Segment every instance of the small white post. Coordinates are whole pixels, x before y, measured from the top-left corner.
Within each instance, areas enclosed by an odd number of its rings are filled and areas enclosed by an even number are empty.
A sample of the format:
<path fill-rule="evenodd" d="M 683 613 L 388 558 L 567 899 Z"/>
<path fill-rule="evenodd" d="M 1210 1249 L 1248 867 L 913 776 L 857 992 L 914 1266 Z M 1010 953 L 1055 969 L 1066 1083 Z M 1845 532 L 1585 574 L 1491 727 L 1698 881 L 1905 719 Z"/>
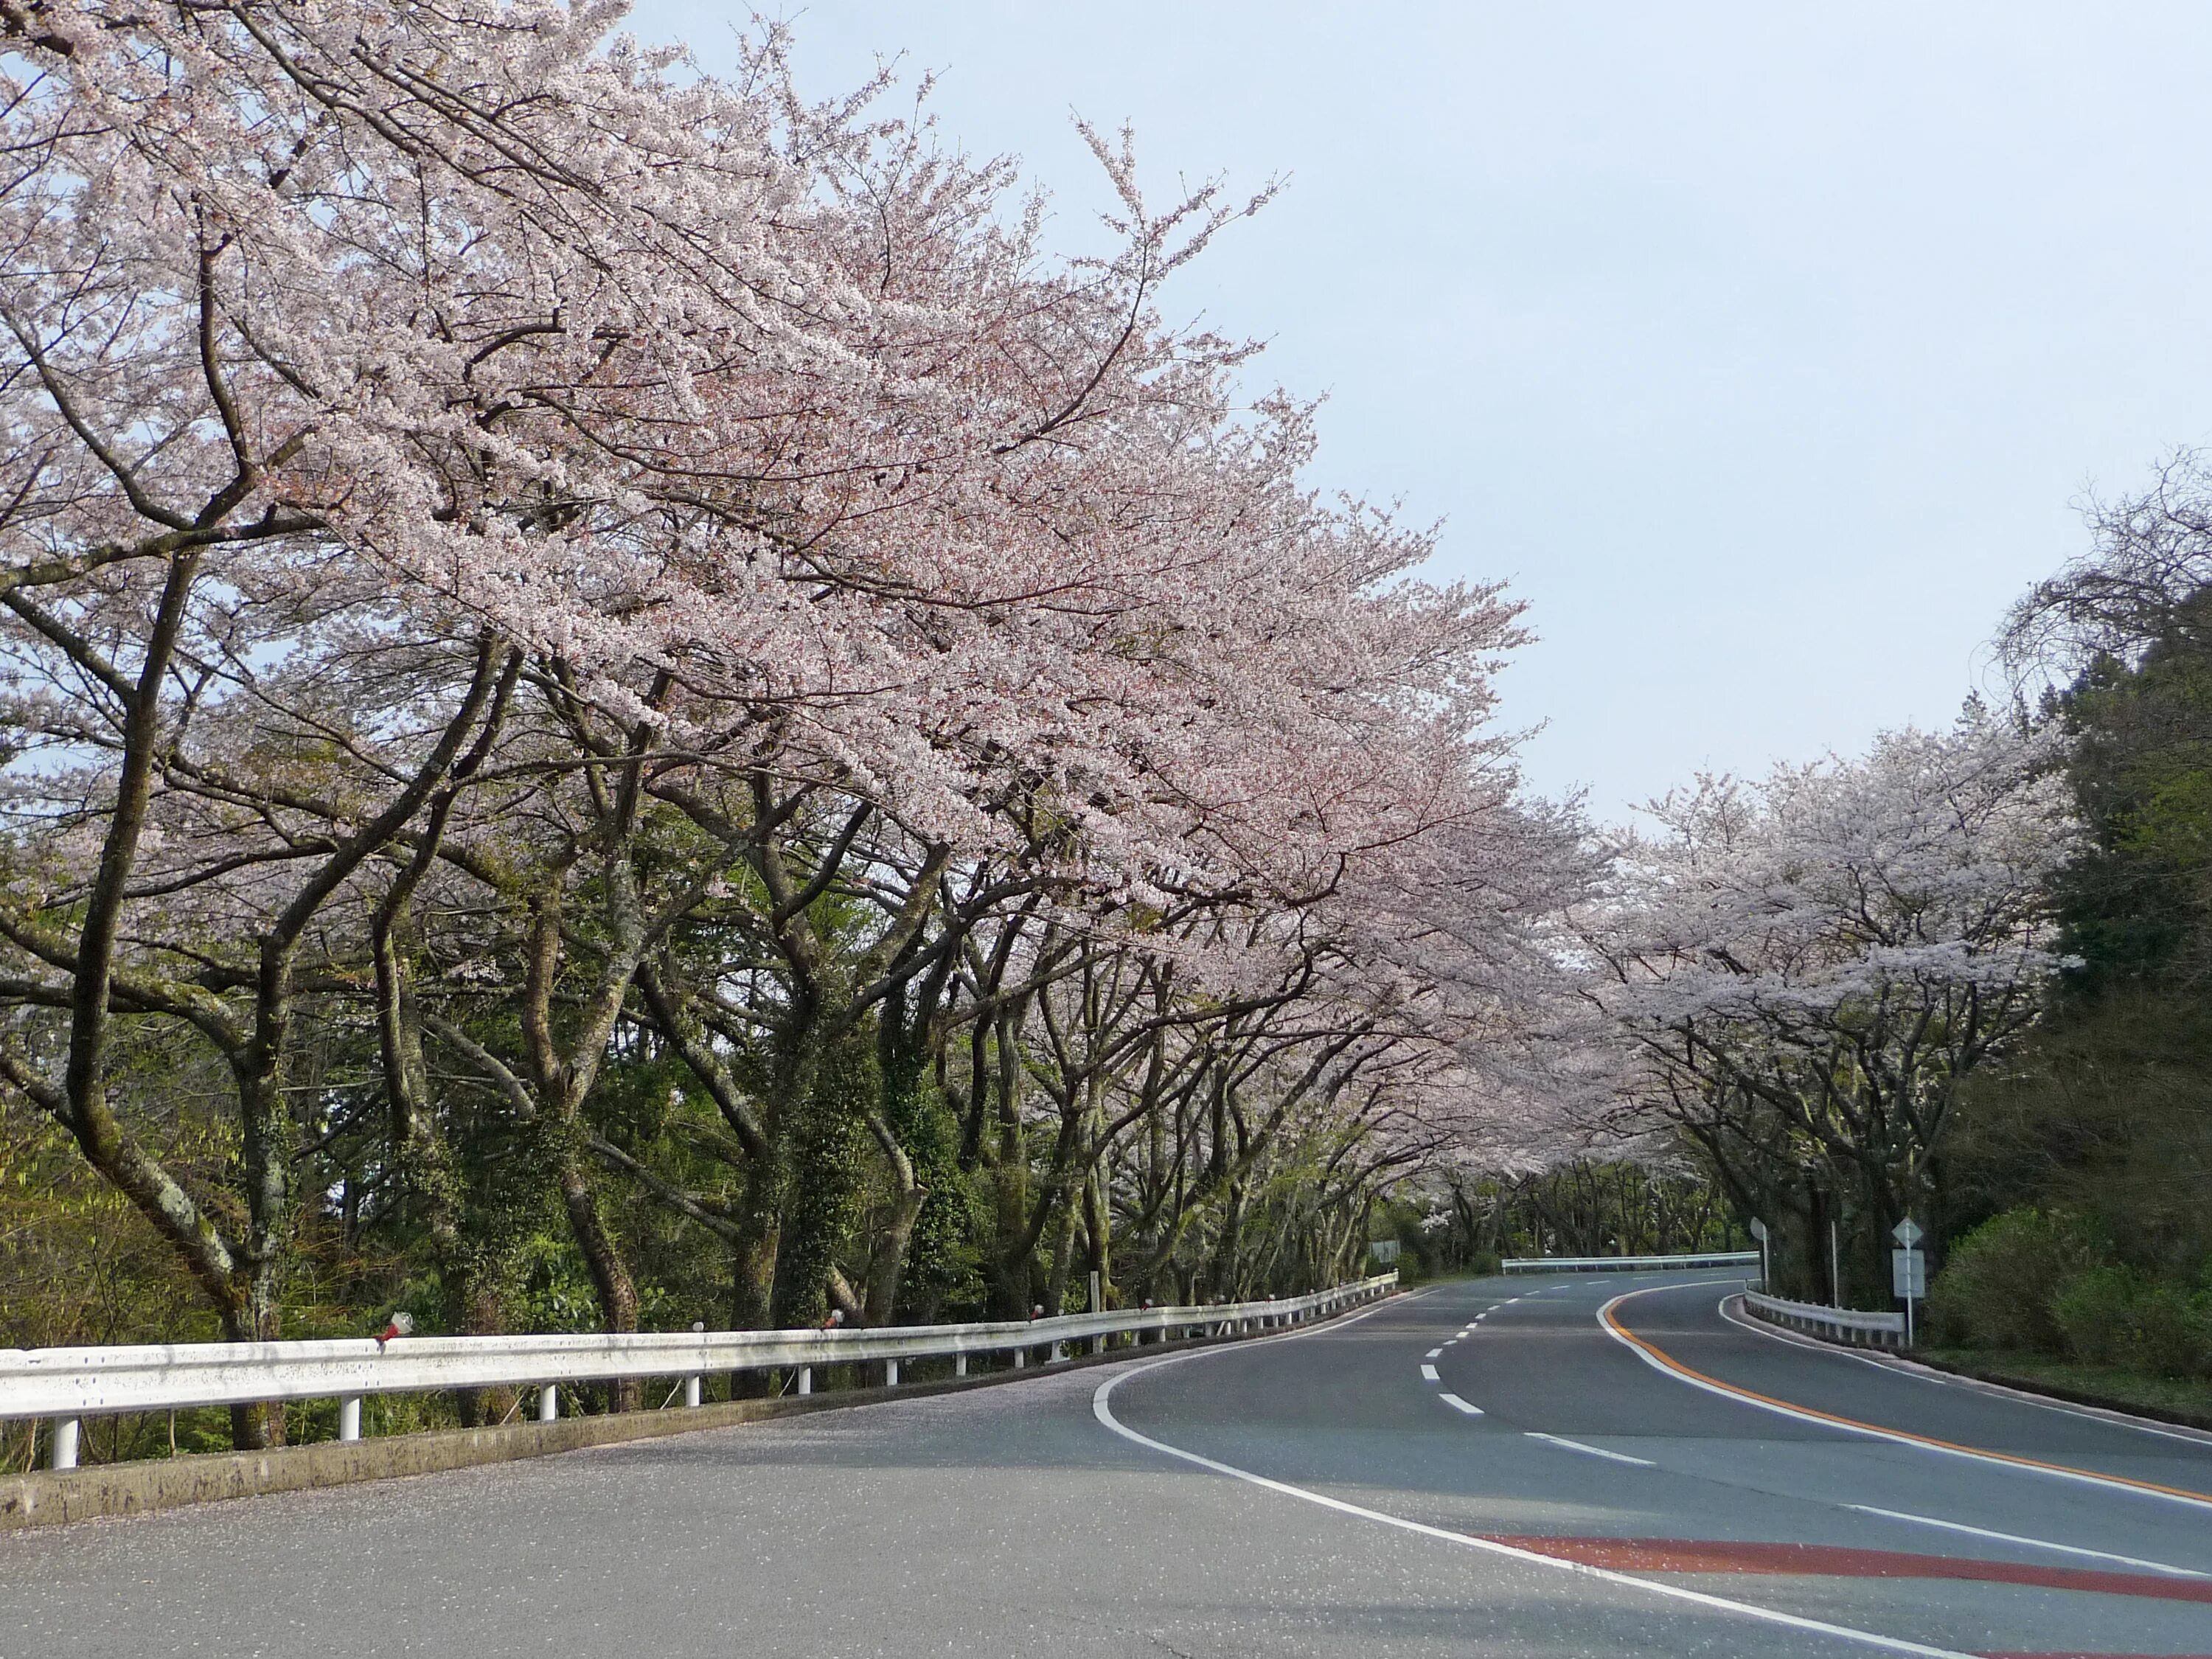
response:
<path fill-rule="evenodd" d="M 340 1442 L 355 1442 L 361 1439 L 362 1396 L 357 1395 L 341 1396 L 338 1404 L 337 1437 Z"/>
<path fill-rule="evenodd" d="M 702 1403 L 702 1379 L 696 1375 L 686 1378 L 684 1388 L 684 1404 L 687 1408 L 698 1408 Z"/>
<path fill-rule="evenodd" d="M 1050 1356 L 1050 1363 L 1059 1363 L 1064 1361 L 1066 1356 L 1064 1342 L 1055 1341 L 1051 1345 Z"/>
<path fill-rule="evenodd" d="M 76 1418 L 55 1419 L 52 1423 L 50 1467 L 57 1471 L 78 1468 L 81 1420 Z"/>
<path fill-rule="evenodd" d="M 884 1384 L 887 1388 L 897 1386 L 899 1382 L 899 1361 L 896 1358 L 890 1358 L 884 1361 Z"/>
<path fill-rule="evenodd" d="M 539 1422 L 549 1423 L 556 1420 L 558 1416 L 558 1390 L 556 1383 L 547 1382 L 540 1385 L 538 1406 L 538 1415 Z"/>
<path fill-rule="evenodd" d="M 799 1367 L 797 1378 L 795 1391 L 798 1395 L 810 1395 L 811 1390 L 811 1366 Z"/>
<path fill-rule="evenodd" d="M 964 1376 L 968 1374 L 968 1356 L 964 1351 L 956 1354 L 955 1370 L 956 1378 Z"/>
<path fill-rule="evenodd" d="M 1013 1364 L 1013 1369 L 1021 1369 L 1024 1367 L 1025 1362 L 1025 1350 L 1017 1347 L 1014 1351 Z"/>

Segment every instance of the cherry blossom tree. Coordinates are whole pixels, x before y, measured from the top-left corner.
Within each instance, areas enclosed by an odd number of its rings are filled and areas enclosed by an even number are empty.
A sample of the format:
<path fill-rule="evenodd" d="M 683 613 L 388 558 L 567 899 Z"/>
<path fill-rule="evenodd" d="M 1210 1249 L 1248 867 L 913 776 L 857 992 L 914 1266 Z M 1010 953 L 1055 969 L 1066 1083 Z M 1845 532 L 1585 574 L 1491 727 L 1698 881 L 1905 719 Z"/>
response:
<path fill-rule="evenodd" d="M 2075 827 L 2051 738 L 1973 706 L 1949 732 L 1885 733 L 1863 759 L 1781 768 L 1756 786 L 1711 776 L 1652 807 L 1660 831 L 1623 845 L 1617 888 L 1589 932 L 1595 999 L 1625 1035 L 1637 1062 L 1631 1125 L 1655 1117 L 1676 1126 L 1705 1152 L 1743 1210 L 1760 1214 L 1819 1195 L 1827 1213 L 1848 1205 L 1864 1253 L 1909 1212 L 1941 1233 L 1942 1136 L 1963 1079 L 2003 1053 L 2039 1016 L 2055 957 L 2050 883 L 2073 845 Z"/>
<path fill-rule="evenodd" d="M 609 35 L 617 8 L 526 0 L 130 8 L 102 0 L 2 8 L 0 598 L 9 739 L 0 1070 L 169 1241 L 235 1338 L 278 1335 L 290 1237 L 320 1198 L 289 1172 L 342 1144 L 385 1209 L 424 1226 L 453 1329 L 500 1322 L 484 1170 L 526 1169 L 567 1224 L 608 1326 L 643 1317 L 619 1211 L 634 1199 L 722 1246 L 739 1319 L 811 1319 L 826 1298 L 872 1320 L 917 1305 L 912 1241 L 969 1227 L 953 1193 L 990 1180 L 997 1300 L 1058 1299 L 1079 1258 L 1111 1281 L 1116 1227 L 1136 1284 L 1226 1290 L 1345 1267 L 1368 1198 L 1474 1130 L 1527 1115 L 1524 1058 L 1564 970 L 1563 911 L 1588 875 L 1571 819 L 1524 799 L 1490 681 L 1522 634 L 1502 590 L 1421 581 L 1432 537 L 1302 486 L 1316 440 L 1308 406 L 1245 392 L 1249 348 L 1165 320 L 1162 285 L 1249 207 L 1213 187 L 1150 204 L 1127 141 L 1088 135 L 1118 200 L 1109 254 L 1058 261 L 1008 166 L 968 162 L 859 97 L 815 106 L 793 91 L 780 32 L 756 35 L 733 81 Z M 235 1152 L 186 1160 L 138 1071 L 227 1077 Z"/>

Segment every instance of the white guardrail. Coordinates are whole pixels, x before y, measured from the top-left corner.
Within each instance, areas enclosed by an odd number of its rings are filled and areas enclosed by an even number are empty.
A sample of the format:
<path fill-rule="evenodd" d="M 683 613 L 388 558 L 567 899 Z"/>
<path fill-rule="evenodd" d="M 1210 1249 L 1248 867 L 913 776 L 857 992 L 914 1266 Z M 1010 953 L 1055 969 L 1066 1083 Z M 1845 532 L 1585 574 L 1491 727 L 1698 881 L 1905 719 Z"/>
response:
<path fill-rule="evenodd" d="M 1760 1259 L 1758 1250 L 1665 1255 L 1566 1258 L 1520 1258 L 1503 1260 L 1501 1266 L 1504 1273 L 1643 1271 L 1758 1264 Z"/>
<path fill-rule="evenodd" d="M 537 1387 L 538 1419 L 556 1419 L 560 1384 L 653 1378 L 682 1379 L 685 1405 L 698 1406 L 704 1373 L 793 1370 L 798 1394 L 810 1393 L 815 1365 L 881 1363 L 885 1386 L 897 1385 L 902 1362 L 951 1357 L 956 1376 L 967 1376 L 969 1357 L 1011 1352 L 1017 1368 L 1037 1348 L 1061 1360 L 1069 1344 L 1088 1340 L 1096 1354 L 1114 1337 L 1164 1340 L 1172 1334 L 1232 1334 L 1306 1322 L 1389 1293 L 1398 1280 L 1396 1272 L 1301 1297 L 1233 1304 L 1085 1313 L 1031 1321 L 852 1329 L 426 1337 L 0 1350 L 0 1419 L 52 1419 L 52 1468 L 76 1467 L 80 1419 L 88 1416 L 334 1397 L 339 1401 L 339 1439 L 358 1440 L 364 1395 L 498 1386 Z"/>
<path fill-rule="evenodd" d="M 1834 1341 L 1855 1345 L 1901 1348 L 1905 1346 L 1905 1322 L 1904 1313 L 1856 1310 L 1790 1301 L 1747 1291 L 1742 1298 L 1747 1313 L 1766 1322 L 1794 1328 Z"/>

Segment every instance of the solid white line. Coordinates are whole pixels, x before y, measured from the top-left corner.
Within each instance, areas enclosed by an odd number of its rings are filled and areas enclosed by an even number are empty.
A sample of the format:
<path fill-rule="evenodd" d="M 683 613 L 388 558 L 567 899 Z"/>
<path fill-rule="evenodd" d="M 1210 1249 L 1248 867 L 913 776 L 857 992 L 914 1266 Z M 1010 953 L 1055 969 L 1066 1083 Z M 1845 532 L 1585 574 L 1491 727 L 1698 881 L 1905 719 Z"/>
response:
<path fill-rule="evenodd" d="M 1942 1372 L 1902 1358 L 1855 1351 L 1728 1311 L 1726 1297 L 1719 1308 L 1723 1318 L 1731 1324 L 1770 1340 L 1850 1360 L 1917 1381 L 2007 1399 L 2065 1415 L 2200 1446 L 2212 1444 L 2212 1433 L 2163 1425 L 2118 1410 L 2084 1407 L 1984 1379 Z"/>
<path fill-rule="evenodd" d="M 1430 1360 L 1434 1360 L 1440 1358 L 1443 1350 L 1441 1346 L 1427 1352 L 1425 1358 Z"/>
<path fill-rule="evenodd" d="M 2212 1577 L 2212 1574 L 2170 1564 L 1979 1528 L 1956 1522 L 1863 1504 L 1844 1504 L 1844 1508 L 1863 1513 L 1978 1537 L 2194 1578 Z"/>
<path fill-rule="evenodd" d="M 1421 1365 L 1420 1369 L 1424 1381 L 1433 1382 L 1441 1380 L 1436 1365 L 1425 1363 Z"/>
<path fill-rule="evenodd" d="M 1109 1431 L 1149 1449 L 1260 1488 L 1352 1516 L 1540 1568 L 1627 1588 L 1666 1599 L 1785 1627 L 1848 1640 L 1885 1651 L 1930 1659 L 1976 1659 L 1976 1656 L 1868 1632 L 1551 1556 L 1401 1517 L 1261 1475 L 1170 1444 L 1129 1428 L 1115 1417 L 1109 1401 L 1120 1382 L 1164 1367 L 1230 1351 L 1218 1348 L 1176 1354 L 1122 1371 L 1103 1381 L 1093 1394 L 1094 1417 Z M 1261 1342 L 1297 1340 L 1328 1327 L 1293 1332 Z M 1237 1349 L 1249 1351 L 1255 1343 L 1244 1343 Z"/>
<path fill-rule="evenodd" d="M 1590 1445 L 1561 1437 L 1534 1431 L 1525 1431 L 1528 1437 L 1545 1442 L 1563 1448 L 1619 1462 L 1645 1468 L 1657 1467 L 1652 1462 Z"/>
<path fill-rule="evenodd" d="M 1474 1416 L 1480 1416 L 1484 1414 L 1481 1409 L 1453 1393 L 1442 1391 L 1438 1396 L 1442 1401 L 1464 1413 Z"/>
<path fill-rule="evenodd" d="M 1940 1443 L 1916 1436 L 1797 1408 L 1675 1370 L 1614 1329 L 1606 1316 L 1621 1302 L 1639 1292 L 1626 1292 L 1601 1305 L 1596 1316 L 1600 1328 L 1662 1376 L 1705 1392 L 1797 1421 L 2006 1469 L 2164 1500 L 2200 1510 L 2212 1509 L 2212 1502 L 2183 1492 L 2158 1490 L 2117 1478 L 2109 1478 L 2085 1470 L 2020 1461 L 1960 1446 Z"/>

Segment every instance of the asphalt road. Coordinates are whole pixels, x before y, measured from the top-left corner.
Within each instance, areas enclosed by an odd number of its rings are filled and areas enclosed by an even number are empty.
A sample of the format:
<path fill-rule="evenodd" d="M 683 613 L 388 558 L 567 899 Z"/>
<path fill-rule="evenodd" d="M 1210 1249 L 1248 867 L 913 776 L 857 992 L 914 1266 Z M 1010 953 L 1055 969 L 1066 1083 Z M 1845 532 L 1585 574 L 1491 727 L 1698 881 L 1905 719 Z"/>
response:
<path fill-rule="evenodd" d="M 2212 1655 L 2212 1437 L 2158 1433 L 1797 1345 L 1725 1322 L 1719 1281 L 1589 1277 L 1452 1283 L 1305 1334 L 1039 1376 L 1036 1381 L 471 1471 L 21 1534 L 0 1540 L 0 1659 L 184 1655 L 726 1656 L 1363 1656 Z"/>

